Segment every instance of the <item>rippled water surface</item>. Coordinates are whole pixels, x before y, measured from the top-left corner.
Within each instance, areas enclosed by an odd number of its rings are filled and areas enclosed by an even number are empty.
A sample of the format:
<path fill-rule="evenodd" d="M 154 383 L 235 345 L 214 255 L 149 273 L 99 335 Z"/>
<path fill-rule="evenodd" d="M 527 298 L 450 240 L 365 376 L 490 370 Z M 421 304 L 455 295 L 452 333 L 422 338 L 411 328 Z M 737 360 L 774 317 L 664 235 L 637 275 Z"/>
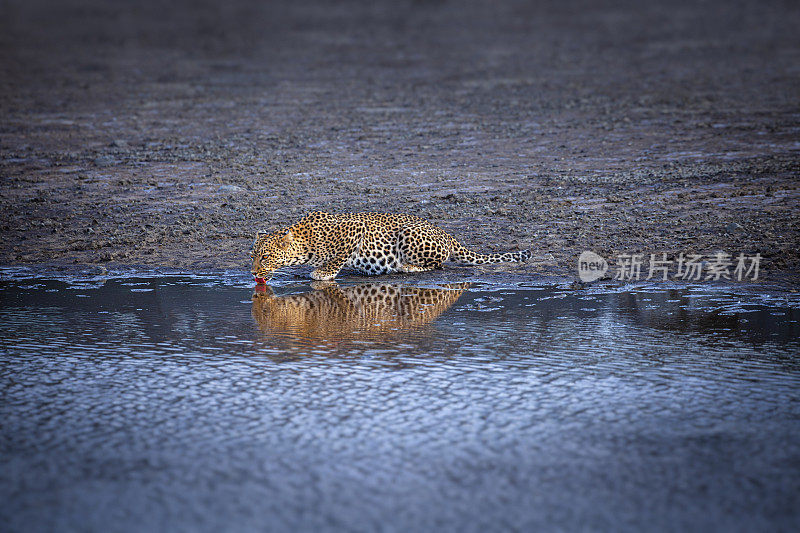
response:
<path fill-rule="evenodd" d="M 736 294 L 709 288 L 641 288 L 573 291 L 555 288 L 454 284 L 420 287 L 403 284 L 287 286 L 255 293 L 249 284 L 214 277 L 154 277 L 67 282 L 7 278 L 0 282 L 0 518 L 3 530 L 186 531 L 302 530 L 475 531 L 498 530 L 791 530 L 800 526 L 800 310 L 795 296 Z"/>

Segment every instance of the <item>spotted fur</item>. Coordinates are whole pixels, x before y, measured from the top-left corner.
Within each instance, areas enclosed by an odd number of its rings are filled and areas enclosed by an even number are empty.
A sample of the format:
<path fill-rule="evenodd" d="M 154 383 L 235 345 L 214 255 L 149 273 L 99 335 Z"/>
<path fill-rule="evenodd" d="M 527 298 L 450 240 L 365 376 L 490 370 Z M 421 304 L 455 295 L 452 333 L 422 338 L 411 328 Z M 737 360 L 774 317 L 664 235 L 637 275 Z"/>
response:
<path fill-rule="evenodd" d="M 268 279 L 281 266 L 309 264 L 317 268 L 310 275 L 315 280 L 329 280 L 335 278 L 342 268 L 351 268 L 368 275 L 374 275 L 398 272 L 419 272 L 439 268 L 448 260 L 474 265 L 492 263 L 525 261 L 531 256 L 529 251 L 481 254 L 467 250 L 445 231 L 416 216 L 403 214 L 361 213 L 335 214 L 312 212 L 293 225 L 273 233 L 260 232 L 256 235 L 250 256 L 253 260 L 252 273 L 257 278 Z"/>

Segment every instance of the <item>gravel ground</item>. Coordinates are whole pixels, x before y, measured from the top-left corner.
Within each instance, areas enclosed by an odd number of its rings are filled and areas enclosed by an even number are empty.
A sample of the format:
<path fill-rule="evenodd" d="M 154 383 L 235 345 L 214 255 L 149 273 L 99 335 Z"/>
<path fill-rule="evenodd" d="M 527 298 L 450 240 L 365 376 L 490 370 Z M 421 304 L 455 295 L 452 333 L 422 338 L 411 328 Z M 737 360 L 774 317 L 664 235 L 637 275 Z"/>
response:
<path fill-rule="evenodd" d="M 495 267 L 499 272 L 574 276 L 577 254 L 590 249 L 610 258 L 625 253 L 762 254 L 762 279 L 797 282 L 800 269 L 800 38 L 800 4 L 793 2 L 473 2 L 207 2 L 38 2 L 10 0 L 0 4 L 0 240 L 0 264 L 92 264 L 187 268 L 249 268 L 247 253 L 254 231 L 288 225 L 310 210 L 411 212 L 437 223 L 479 252 L 531 248 L 535 262 Z"/>

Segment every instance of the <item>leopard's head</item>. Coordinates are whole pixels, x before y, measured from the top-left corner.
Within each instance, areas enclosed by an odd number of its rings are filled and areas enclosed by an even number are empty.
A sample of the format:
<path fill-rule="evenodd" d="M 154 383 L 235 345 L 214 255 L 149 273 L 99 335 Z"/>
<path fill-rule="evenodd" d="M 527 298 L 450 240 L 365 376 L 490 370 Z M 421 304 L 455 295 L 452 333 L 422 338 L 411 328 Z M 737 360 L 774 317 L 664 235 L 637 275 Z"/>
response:
<path fill-rule="evenodd" d="M 294 236 L 291 230 L 284 230 L 273 233 L 261 232 L 256 235 L 250 255 L 253 261 L 251 272 L 254 276 L 257 282 L 262 283 L 270 279 L 275 271 L 282 266 L 289 264 L 293 253 Z"/>

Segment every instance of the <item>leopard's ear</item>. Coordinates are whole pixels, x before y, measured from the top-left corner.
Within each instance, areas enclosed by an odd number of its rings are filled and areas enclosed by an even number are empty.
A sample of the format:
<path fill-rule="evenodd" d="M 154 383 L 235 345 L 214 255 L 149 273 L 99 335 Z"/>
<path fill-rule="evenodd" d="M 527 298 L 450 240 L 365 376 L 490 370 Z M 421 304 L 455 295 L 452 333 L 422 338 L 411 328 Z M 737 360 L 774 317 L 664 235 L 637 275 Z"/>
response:
<path fill-rule="evenodd" d="M 280 240 L 282 246 L 287 246 L 291 244 L 294 240 L 294 236 L 292 231 L 291 229 L 281 238 L 281 242 Z"/>

